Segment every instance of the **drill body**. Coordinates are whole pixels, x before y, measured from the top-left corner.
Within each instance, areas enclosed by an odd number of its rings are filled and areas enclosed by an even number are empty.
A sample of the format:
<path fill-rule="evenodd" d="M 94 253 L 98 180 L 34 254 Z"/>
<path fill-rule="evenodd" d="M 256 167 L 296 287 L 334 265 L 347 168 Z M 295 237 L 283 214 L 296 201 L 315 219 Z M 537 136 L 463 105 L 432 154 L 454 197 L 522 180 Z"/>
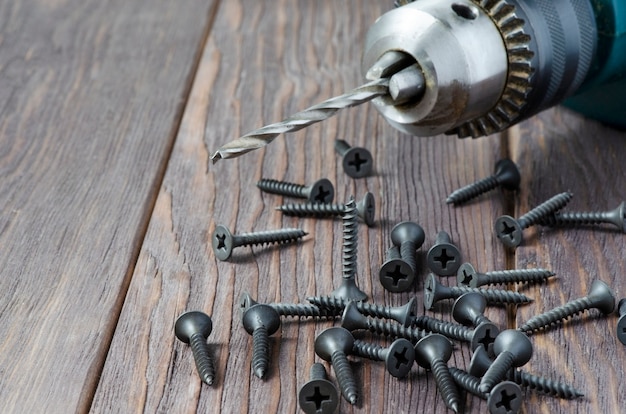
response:
<path fill-rule="evenodd" d="M 622 0 L 417 0 L 390 11 L 379 18 L 371 27 L 366 37 L 362 65 L 371 81 L 372 68 L 391 54 L 402 55 L 406 66 L 419 67 L 423 81 L 422 92 L 411 100 L 398 103 L 382 97 L 373 101 L 379 111 L 396 128 L 412 135 L 427 136 L 444 133 L 476 137 L 498 132 L 547 108 L 563 102 L 586 115 L 617 126 L 626 127 L 626 2 Z"/>

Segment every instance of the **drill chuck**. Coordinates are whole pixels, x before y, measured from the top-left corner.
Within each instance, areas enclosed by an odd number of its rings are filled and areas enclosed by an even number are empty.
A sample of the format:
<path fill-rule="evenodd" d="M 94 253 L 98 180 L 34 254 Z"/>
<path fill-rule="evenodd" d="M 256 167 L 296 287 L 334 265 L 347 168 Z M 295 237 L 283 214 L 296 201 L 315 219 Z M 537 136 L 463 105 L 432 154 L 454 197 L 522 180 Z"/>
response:
<path fill-rule="evenodd" d="M 476 137 L 495 133 L 561 101 L 575 92 L 583 82 L 589 72 L 596 48 L 597 32 L 593 9 L 587 0 L 418 0 L 390 11 L 379 18 L 370 29 L 366 37 L 361 68 L 372 78 L 371 69 L 386 55 L 400 53 L 421 70 L 424 84 L 418 99 L 397 102 L 381 97 L 373 101 L 376 107 L 392 126 L 404 132 L 419 136 L 430 136 L 445 133 Z"/>

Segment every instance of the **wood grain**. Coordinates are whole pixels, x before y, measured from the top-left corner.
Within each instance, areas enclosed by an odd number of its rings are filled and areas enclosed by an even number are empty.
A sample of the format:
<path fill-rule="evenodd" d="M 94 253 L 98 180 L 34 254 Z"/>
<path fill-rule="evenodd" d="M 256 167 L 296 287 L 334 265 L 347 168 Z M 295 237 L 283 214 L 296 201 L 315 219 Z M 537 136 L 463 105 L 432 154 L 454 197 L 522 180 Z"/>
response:
<path fill-rule="evenodd" d="M 420 254 L 420 276 L 426 275 L 424 257 L 438 230 L 448 230 L 469 260 L 482 270 L 502 269 L 507 263 L 487 224 L 504 212 L 504 196 L 497 191 L 460 209 L 444 205 L 447 194 L 457 187 L 489 174 L 504 151 L 497 136 L 475 141 L 442 136 L 422 139 L 406 137 L 389 127 L 370 105 L 349 110 L 328 121 L 291 135 L 278 138 L 266 149 L 210 166 L 209 154 L 221 144 L 255 128 L 357 86 L 363 79 L 359 65 L 362 40 L 369 24 L 388 7 L 380 2 L 284 1 L 271 3 L 230 1 L 221 5 L 206 47 L 141 252 L 91 411 L 265 412 L 298 412 L 297 391 L 308 379 L 309 366 L 318 359 L 313 352 L 314 338 L 332 322 L 300 322 L 284 320 L 280 331 L 272 339 L 272 366 L 267 380 L 263 381 L 250 374 L 250 337 L 241 326 L 237 300 L 244 290 L 261 302 L 298 302 L 311 295 L 328 293 L 336 287 L 341 273 L 341 221 L 285 218 L 272 209 L 288 199 L 259 192 L 254 185 L 261 177 L 306 184 L 325 176 L 335 183 L 337 201 L 374 192 L 379 207 L 377 227 L 359 229 L 358 284 L 377 303 L 396 305 L 405 303 L 411 295 L 419 295 L 418 311 L 422 313 L 421 293 L 424 286 L 420 278 L 413 292 L 397 295 L 386 293 L 378 281 L 378 270 L 390 245 L 389 232 L 398 221 L 417 220 L 428 233 Z M 340 412 L 447 412 L 430 375 L 417 367 L 407 380 L 389 378 L 382 365 L 354 359 L 354 367 L 363 398 L 354 409 L 343 401 Z M 201 310 L 213 316 L 214 330 L 208 341 L 216 360 L 219 380 L 212 388 L 199 383 L 189 347 L 174 338 L 173 327 L 177 316 L 187 310 Z M 235 233 L 287 227 L 301 227 L 309 233 L 305 240 L 292 246 L 236 249 L 230 262 L 217 262 L 210 247 L 210 236 L 217 224 L 227 224 Z M 335 137 L 370 149 L 375 157 L 376 173 L 365 180 L 352 180 L 344 174 L 332 144 Z M 470 353 L 466 346 L 460 346 L 451 363 L 462 367 L 469 363 Z M 506 310 L 493 308 L 489 315 L 496 321 L 506 324 Z M 468 409 L 481 412 L 487 408 L 482 400 L 468 399 Z M 433 316 L 449 318 L 450 303 L 439 306 Z"/>
<path fill-rule="evenodd" d="M 177 4 L 168 1 L 110 2 L 88 1 L 25 1 L 0 3 L 0 272 L 0 404 L 3 412 L 62 412 L 85 411 L 89 407 L 114 329 L 180 119 L 199 48 L 204 38 L 210 2 L 194 1 Z"/>

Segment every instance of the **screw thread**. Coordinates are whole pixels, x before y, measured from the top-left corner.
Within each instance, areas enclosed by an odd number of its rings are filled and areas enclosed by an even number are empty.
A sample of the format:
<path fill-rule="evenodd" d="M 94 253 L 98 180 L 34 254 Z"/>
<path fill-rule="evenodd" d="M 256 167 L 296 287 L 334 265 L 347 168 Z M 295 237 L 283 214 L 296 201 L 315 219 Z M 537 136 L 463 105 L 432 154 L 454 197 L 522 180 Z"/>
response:
<path fill-rule="evenodd" d="M 351 301 L 339 297 L 329 296 L 319 296 L 315 297 L 308 297 L 307 300 L 314 305 L 324 308 L 335 310 L 338 314 L 346 307 L 348 303 L 353 302 L 357 310 L 362 314 L 379 318 L 396 319 L 396 315 L 394 315 L 393 308 L 382 305 L 370 303 L 366 303 L 361 301 Z"/>
<path fill-rule="evenodd" d="M 463 341 L 470 341 L 474 331 L 467 327 L 423 315 L 417 318 L 415 322 L 415 325 L 430 332 L 442 334 L 448 338 Z"/>
<path fill-rule="evenodd" d="M 386 253 L 387 260 L 398 259 L 402 258 L 401 257 L 400 251 L 398 247 L 397 246 L 393 246 L 387 250 L 387 255 Z"/>
<path fill-rule="evenodd" d="M 368 331 L 385 336 L 390 336 L 407 339 L 415 343 L 427 335 L 426 332 L 418 328 L 409 328 L 397 323 L 391 323 L 384 321 L 371 318 L 368 318 Z"/>
<path fill-rule="evenodd" d="M 253 372 L 260 378 L 264 378 L 269 365 L 269 337 L 267 329 L 263 326 L 255 328 L 252 335 L 253 339 L 253 349 L 252 364 Z"/>
<path fill-rule="evenodd" d="M 572 399 L 584 396 L 582 392 L 567 384 L 555 381 L 545 377 L 535 375 L 515 369 L 513 369 L 508 372 L 508 378 L 512 381 L 522 386 L 559 398 Z"/>
<path fill-rule="evenodd" d="M 350 197 L 350 200 L 346 203 L 343 218 L 343 241 L 342 250 L 343 278 L 354 278 L 356 274 L 357 263 L 358 237 L 358 228 L 357 219 L 356 204 L 353 197 Z"/>
<path fill-rule="evenodd" d="M 279 206 L 275 208 L 287 216 L 306 217 L 322 217 L 343 216 L 345 209 L 345 205 L 341 204 L 336 204 L 316 203 L 308 202 L 306 203 L 292 203 Z"/>
<path fill-rule="evenodd" d="M 417 248 L 415 243 L 411 241 L 406 241 L 401 243 L 400 249 L 400 253 L 401 257 L 409 266 L 414 274 L 417 268 L 416 259 L 416 252 Z"/>
<path fill-rule="evenodd" d="M 515 304 L 528 303 L 532 301 L 532 299 L 520 293 L 508 290 L 490 289 L 485 289 L 454 286 L 449 286 L 451 298 L 456 298 L 468 292 L 474 292 L 482 294 L 490 304 L 498 304 L 511 303 Z"/>
<path fill-rule="evenodd" d="M 557 212 L 544 218 L 539 224 L 546 226 L 555 227 L 590 225 L 611 224 L 622 230 L 623 226 L 623 222 L 616 221 L 614 212 Z"/>
<path fill-rule="evenodd" d="M 522 229 L 527 228 L 541 221 L 542 219 L 547 217 L 564 207 L 569 202 L 573 196 L 573 194 L 569 192 L 565 192 L 556 195 L 539 205 L 517 219 Z"/>
<path fill-rule="evenodd" d="M 487 370 L 481 380 L 479 390 L 488 394 L 494 386 L 506 377 L 507 372 L 512 366 L 514 360 L 514 356 L 511 352 L 505 351 L 499 354 Z"/>
<path fill-rule="evenodd" d="M 271 244 L 282 244 L 294 242 L 308 234 L 302 230 L 293 228 L 288 228 L 286 229 L 274 230 L 249 233 L 244 233 L 233 237 L 233 247 L 258 245 Z"/>
<path fill-rule="evenodd" d="M 337 139 L 336 139 L 334 143 L 334 147 L 336 151 L 339 155 L 344 156 L 351 147 L 345 140 Z"/>
<path fill-rule="evenodd" d="M 436 357 L 431 363 L 431 369 L 436 381 L 438 389 L 441 394 L 446 406 L 458 413 L 458 407 L 460 403 L 460 397 L 454 380 L 446 363 L 442 360 Z"/>
<path fill-rule="evenodd" d="M 448 203 L 459 204 L 465 202 L 491 190 L 497 187 L 499 183 L 497 176 L 489 176 L 452 192 L 448 197 L 446 201 Z"/>
<path fill-rule="evenodd" d="M 331 356 L 331 363 L 335 372 L 335 374 L 343 395 L 352 405 L 356 404 L 358 397 L 358 390 L 355 379 L 345 353 L 336 349 Z"/>
<path fill-rule="evenodd" d="M 545 280 L 550 277 L 556 274 L 546 269 L 537 268 L 535 269 L 525 269 L 505 270 L 488 272 L 483 274 L 477 274 L 477 286 L 481 286 L 489 284 L 502 284 L 524 282 L 540 282 Z"/>
<path fill-rule="evenodd" d="M 321 309 L 315 305 L 305 304 L 274 303 L 269 305 L 276 310 L 278 314 L 282 316 L 299 317 L 324 318 L 332 319 L 340 316 L 338 311 L 337 313 L 334 309 Z"/>
<path fill-rule="evenodd" d="M 535 316 L 530 319 L 517 329 L 526 333 L 545 328 L 576 315 L 592 307 L 592 303 L 588 296 L 583 297 L 569 302 L 564 305 L 557 307 L 546 312 Z"/>
<path fill-rule="evenodd" d="M 353 354 L 357 356 L 363 357 L 375 361 L 381 361 L 384 359 L 381 353 L 385 348 L 379 345 L 366 342 L 361 340 L 355 339 L 353 346 Z"/>
<path fill-rule="evenodd" d="M 298 198 L 307 198 L 307 192 L 308 188 L 303 185 L 293 183 L 270 179 L 262 179 L 257 182 L 257 187 L 263 191 L 269 193 L 281 195 L 290 196 Z"/>
<path fill-rule="evenodd" d="M 479 390 L 480 383 L 480 379 L 470 374 L 465 371 L 455 367 L 449 367 L 449 371 L 456 384 L 458 385 L 466 391 L 472 394 L 477 396 L 482 399 L 487 399 L 487 395 Z"/>
<path fill-rule="evenodd" d="M 325 380 L 327 379 L 327 375 L 326 370 L 323 364 L 319 363 L 314 363 L 310 368 L 310 380 Z"/>
<path fill-rule="evenodd" d="M 213 384 L 215 377 L 215 369 L 213 361 L 209 353 L 208 347 L 206 342 L 206 338 L 199 333 L 196 333 L 190 336 L 190 344 L 198 373 L 203 382 L 209 385 Z"/>

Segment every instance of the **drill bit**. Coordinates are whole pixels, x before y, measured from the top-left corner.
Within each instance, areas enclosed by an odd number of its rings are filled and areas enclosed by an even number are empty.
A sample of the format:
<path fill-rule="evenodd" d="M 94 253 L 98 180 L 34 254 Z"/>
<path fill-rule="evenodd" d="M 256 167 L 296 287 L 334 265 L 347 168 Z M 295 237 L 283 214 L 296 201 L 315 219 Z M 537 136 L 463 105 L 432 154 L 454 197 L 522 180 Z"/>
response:
<path fill-rule="evenodd" d="M 232 158 L 260 148 L 268 144 L 280 134 L 297 131 L 315 123 L 328 119 L 342 109 L 362 104 L 380 96 L 388 94 L 389 78 L 381 78 L 362 85 L 345 94 L 331 98 L 318 104 L 299 112 L 280 122 L 268 125 L 244 135 L 237 139 L 226 144 L 217 150 L 211 157 L 214 163 L 223 158 Z"/>

